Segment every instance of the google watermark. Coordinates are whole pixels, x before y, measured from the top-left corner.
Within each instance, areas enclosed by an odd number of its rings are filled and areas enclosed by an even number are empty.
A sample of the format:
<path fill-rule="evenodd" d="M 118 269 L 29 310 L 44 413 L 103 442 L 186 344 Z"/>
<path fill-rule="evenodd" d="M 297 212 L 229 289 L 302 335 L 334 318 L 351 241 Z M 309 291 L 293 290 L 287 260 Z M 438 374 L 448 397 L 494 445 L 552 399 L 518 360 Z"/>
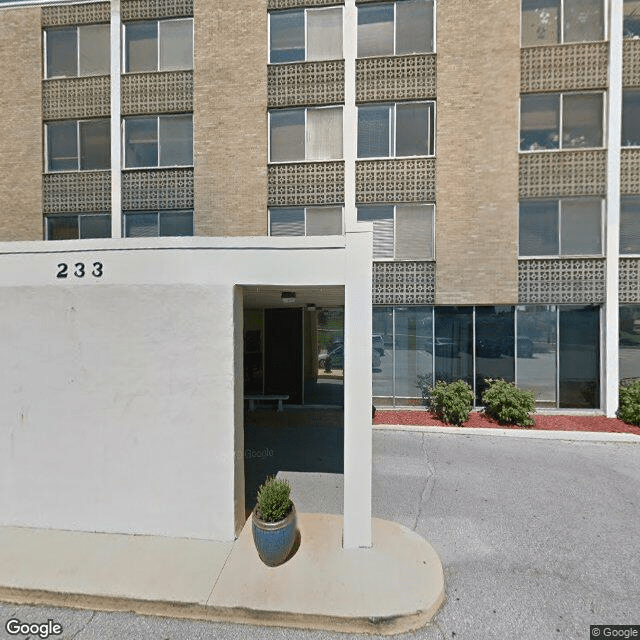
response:
<path fill-rule="evenodd" d="M 25 636 L 25 640 L 27 640 L 32 637 L 37 637 L 44 640 L 52 636 L 62 635 L 63 629 L 62 625 L 49 618 L 46 622 L 38 623 L 21 622 L 18 618 L 11 618 L 6 622 L 5 627 L 8 634 L 12 636 Z"/>
<path fill-rule="evenodd" d="M 640 625 L 590 625 L 590 640 L 599 640 L 602 638 L 629 639 L 640 638 Z"/>

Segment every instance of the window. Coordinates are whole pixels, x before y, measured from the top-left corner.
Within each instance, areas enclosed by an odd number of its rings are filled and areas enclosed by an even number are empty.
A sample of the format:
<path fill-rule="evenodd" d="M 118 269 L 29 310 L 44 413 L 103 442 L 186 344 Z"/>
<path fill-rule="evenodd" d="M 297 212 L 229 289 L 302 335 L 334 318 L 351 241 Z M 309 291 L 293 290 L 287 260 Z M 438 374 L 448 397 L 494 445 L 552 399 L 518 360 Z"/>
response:
<path fill-rule="evenodd" d="M 273 12 L 269 14 L 270 63 L 284 63 L 323 60 L 334 60 L 343 58 L 342 45 L 342 7 L 337 8 L 315 8 Z"/>
<path fill-rule="evenodd" d="M 45 234 L 46 240 L 84 239 L 95 238 L 107 238 L 111 237 L 111 222 L 109 214 L 102 213 L 98 214 L 59 214 L 47 216 L 45 220 Z"/>
<path fill-rule="evenodd" d="M 519 224 L 519 253 L 521 257 L 540 256 L 602 255 L 602 200 L 598 198 L 567 198 L 563 199 L 525 200 L 520 201 Z"/>
<path fill-rule="evenodd" d="M 619 250 L 621 254 L 640 254 L 640 196 L 625 196 L 621 198 L 620 221 L 620 246 Z"/>
<path fill-rule="evenodd" d="M 110 169 L 110 122 L 107 118 L 93 120 L 73 120 L 53 122 L 45 124 L 46 138 L 46 172 Z"/>
<path fill-rule="evenodd" d="M 181 19 L 150 21 L 129 23 L 124 26 L 125 54 L 124 64 L 126 72 L 146 72 L 180 70 L 193 68 L 193 18 L 188 18 Z"/>
<path fill-rule="evenodd" d="M 531 46 L 573 42 L 596 41 L 604 39 L 604 0 L 522 0 L 522 15 L 521 42 L 522 46 Z"/>
<path fill-rule="evenodd" d="M 167 210 L 165 211 L 140 211 L 124 213 L 124 237 L 147 237 L 170 236 L 193 236 L 193 210 Z"/>
<path fill-rule="evenodd" d="M 44 35 L 46 67 L 46 78 L 85 76 L 94 75 L 108 75 L 110 71 L 110 25 L 105 24 L 87 25 L 75 27 L 51 28 L 45 30 Z"/>
<path fill-rule="evenodd" d="M 269 111 L 270 149 L 270 162 L 284 162 L 305 160 L 316 161 L 341 159 L 343 151 L 342 144 L 342 107 L 280 109 Z"/>
<path fill-rule="evenodd" d="M 520 136 L 520 151 L 527 151 L 603 147 L 603 93 L 572 93 L 530 94 L 521 96 Z"/>
<path fill-rule="evenodd" d="M 193 166 L 193 130 L 191 113 L 182 115 L 149 116 L 124 118 L 124 156 L 126 168 L 181 166 Z"/>
<path fill-rule="evenodd" d="M 357 208 L 357 221 L 368 221 L 373 222 L 373 260 L 392 259 L 430 260 L 434 258 L 434 204 L 405 204 L 391 205 L 380 204 L 376 205 L 362 205 Z"/>
<path fill-rule="evenodd" d="M 269 208 L 269 235 L 274 236 L 306 236 L 329 235 L 341 235 L 343 231 L 342 206 L 311 206 L 304 207 Z"/>
<path fill-rule="evenodd" d="M 636 39 L 640 38 L 640 0 L 624 0 L 623 11 L 624 11 L 623 26 L 623 34 L 624 38 L 629 38 Z"/>
<path fill-rule="evenodd" d="M 434 0 L 398 0 L 393 3 L 379 3 L 358 6 L 357 57 L 400 55 L 416 53 L 430 53 L 434 51 Z"/>
<path fill-rule="evenodd" d="M 623 89 L 623 96 L 622 121 L 621 140 L 621 146 L 640 146 L 640 89 Z"/>
<path fill-rule="evenodd" d="M 427 156 L 434 154 L 434 122 L 435 102 L 430 102 L 364 105 L 358 107 L 358 158 L 377 157 Z"/>

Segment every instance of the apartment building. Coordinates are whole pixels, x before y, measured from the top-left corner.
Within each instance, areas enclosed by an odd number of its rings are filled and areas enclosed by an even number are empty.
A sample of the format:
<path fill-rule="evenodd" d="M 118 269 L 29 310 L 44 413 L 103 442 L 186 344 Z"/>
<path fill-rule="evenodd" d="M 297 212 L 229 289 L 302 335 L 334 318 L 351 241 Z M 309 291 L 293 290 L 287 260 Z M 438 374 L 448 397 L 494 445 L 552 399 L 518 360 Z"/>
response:
<path fill-rule="evenodd" d="M 0 2 L 1 108 L 5 123 L 0 141 L 0 241 L 20 241 L 161 236 L 337 236 L 365 221 L 373 225 L 373 394 L 376 405 L 420 404 L 420 385 L 439 380 L 467 379 L 480 405 L 485 378 L 503 377 L 535 392 L 540 408 L 616 410 L 618 382 L 640 377 L 640 1 L 636 0 L 464 0 L 248 0 L 236 4 L 205 0 L 112 0 L 108 2 L 15 1 Z M 335 401 L 335 394 L 318 397 L 319 351 L 332 352 L 335 365 L 342 347 L 340 307 L 273 302 L 273 308 L 245 312 L 245 385 L 257 392 L 286 392 L 295 404 Z M 296 374 L 284 378 L 280 368 L 268 367 L 269 356 L 294 358 Z"/>

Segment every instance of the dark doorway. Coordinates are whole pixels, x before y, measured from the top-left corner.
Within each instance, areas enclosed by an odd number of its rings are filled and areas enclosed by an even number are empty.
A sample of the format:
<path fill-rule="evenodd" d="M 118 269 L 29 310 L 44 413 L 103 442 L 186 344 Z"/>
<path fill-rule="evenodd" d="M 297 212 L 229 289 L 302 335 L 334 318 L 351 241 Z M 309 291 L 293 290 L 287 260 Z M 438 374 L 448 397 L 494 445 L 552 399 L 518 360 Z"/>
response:
<path fill-rule="evenodd" d="M 302 347 L 302 309 L 295 309 L 265 309 L 265 373 L 264 377 L 265 395 L 289 395 L 288 404 L 302 404 Z"/>

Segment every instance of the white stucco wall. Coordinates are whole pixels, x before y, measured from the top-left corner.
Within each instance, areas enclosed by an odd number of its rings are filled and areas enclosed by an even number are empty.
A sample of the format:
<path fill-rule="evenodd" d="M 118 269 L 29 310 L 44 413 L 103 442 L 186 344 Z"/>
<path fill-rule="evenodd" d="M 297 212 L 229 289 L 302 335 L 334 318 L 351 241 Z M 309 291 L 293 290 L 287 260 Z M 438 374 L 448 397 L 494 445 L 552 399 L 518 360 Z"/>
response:
<path fill-rule="evenodd" d="M 241 469 L 243 442 L 241 381 L 242 285 L 344 285 L 354 256 L 344 238 L 337 239 L 301 238 L 217 239 L 201 238 L 0 244 L 0 525 L 146 534 L 225 540 L 232 540 L 244 518 L 243 475 Z M 75 263 L 85 263 L 85 276 L 79 279 L 72 274 Z M 69 265 L 68 278 L 56 278 L 61 262 Z M 102 277 L 90 275 L 94 262 L 102 263 Z"/>

